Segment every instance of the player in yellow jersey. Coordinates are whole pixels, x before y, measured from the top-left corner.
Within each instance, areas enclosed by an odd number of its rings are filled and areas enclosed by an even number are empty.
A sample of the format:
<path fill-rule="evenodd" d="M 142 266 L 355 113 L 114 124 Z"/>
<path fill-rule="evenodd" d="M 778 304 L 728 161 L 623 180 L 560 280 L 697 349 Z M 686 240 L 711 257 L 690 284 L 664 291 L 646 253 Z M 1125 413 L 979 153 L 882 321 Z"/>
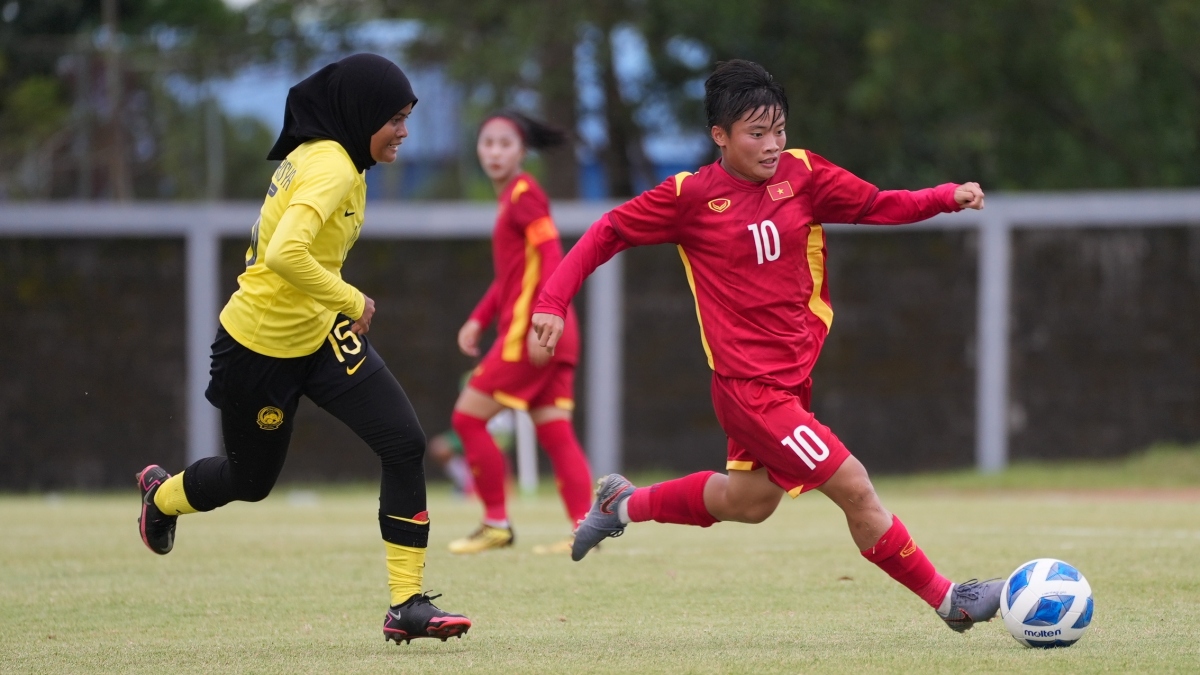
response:
<path fill-rule="evenodd" d="M 377 162 L 392 163 L 407 132 L 406 121 L 417 100 L 404 73 L 386 58 L 360 53 L 325 67 L 288 91 L 283 130 L 267 159 L 282 160 L 270 183 L 235 292 L 221 313 L 206 396 L 220 411 L 226 456 L 201 459 L 173 477 L 156 464 L 146 467 L 136 476 L 143 497 L 139 528 L 144 543 L 158 555 L 172 550 L 179 515 L 209 511 L 234 501 L 260 501 L 269 494 L 283 465 L 300 396 L 304 395 L 342 421 L 371 447 L 383 462 L 379 522 L 385 545 L 391 600 L 383 628 L 385 640 L 406 641 L 416 638 L 461 636 L 472 624 L 466 617 L 439 610 L 421 590 L 429 527 L 423 462 L 426 440 L 408 397 L 366 338 L 375 309 L 374 301 L 341 279 L 341 268 L 362 227 L 366 202 L 365 171 Z"/>

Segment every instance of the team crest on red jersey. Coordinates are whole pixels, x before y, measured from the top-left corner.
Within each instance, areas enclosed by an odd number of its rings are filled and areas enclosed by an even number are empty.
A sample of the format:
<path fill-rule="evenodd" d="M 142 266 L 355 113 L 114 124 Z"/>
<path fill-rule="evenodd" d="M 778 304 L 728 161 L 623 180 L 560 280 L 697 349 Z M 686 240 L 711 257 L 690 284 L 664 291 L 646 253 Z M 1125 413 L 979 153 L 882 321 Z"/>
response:
<path fill-rule="evenodd" d="M 768 186 L 767 190 L 772 200 L 775 201 L 793 197 L 794 195 L 790 182 L 785 180 L 785 181 Z"/>
<path fill-rule="evenodd" d="M 713 211 L 720 213 L 726 210 L 731 204 L 731 200 L 726 198 L 719 198 L 708 201 L 708 205 Z"/>

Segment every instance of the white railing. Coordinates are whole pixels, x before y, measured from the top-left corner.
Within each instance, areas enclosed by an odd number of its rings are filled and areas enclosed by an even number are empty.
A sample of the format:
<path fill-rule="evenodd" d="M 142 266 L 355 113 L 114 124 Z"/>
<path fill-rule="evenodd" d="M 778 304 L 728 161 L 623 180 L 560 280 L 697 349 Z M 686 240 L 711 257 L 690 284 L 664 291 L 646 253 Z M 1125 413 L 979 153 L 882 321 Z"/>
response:
<path fill-rule="evenodd" d="M 977 468 L 986 472 L 1001 470 L 1008 462 L 1008 367 L 1012 232 L 1016 228 L 1104 228 L 1109 227 L 1200 226 L 1200 189 L 988 196 L 987 209 L 941 216 L 901 228 L 840 225 L 827 225 L 828 232 L 891 233 L 919 230 L 979 229 L 976 457 Z M 247 237 L 258 212 L 257 203 L 147 203 L 7 203 L 0 206 L 0 237 L 177 237 L 186 240 L 187 394 L 187 460 L 216 454 L 220 446 L 217 413 L 202 396 L 208 379 L 209 347 L 216 328 L 221 299 L 218 295 L 219 239 Z M 586 447 L 598 476 L 622 468 L 621 442 L 623 274 L 620 255 L 597 271 L 587 284 L 588 318 L 585 340 L 588 390 Z M 493 224 L 494 206 L 482 203 L 370 202 L 362 237 L 380 239 L 488 238 Z M 554 208 L 555 221 L 564 235 L 579 235 L 613 204 L 601 202 L 558 202 Z M 526 428 L 519 439 L 520 474 L 523 490 L 537 482 L 533 435 Z"/>

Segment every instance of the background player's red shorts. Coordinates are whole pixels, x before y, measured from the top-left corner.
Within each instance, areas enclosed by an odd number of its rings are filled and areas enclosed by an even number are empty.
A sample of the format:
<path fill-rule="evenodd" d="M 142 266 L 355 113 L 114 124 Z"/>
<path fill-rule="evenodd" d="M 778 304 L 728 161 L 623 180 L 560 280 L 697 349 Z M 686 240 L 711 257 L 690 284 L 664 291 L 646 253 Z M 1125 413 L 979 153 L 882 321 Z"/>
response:
<path fill-rule="evenodd" d="M 536 367 L 526 359 L 516 362 L 504 361 L 496 350 L 492 350 L 472 373 L 467 385 L 493 398 L 504 406 L 520 410 L 530 410 L 550 406 L 568 410 L 574 410 L 574 377 L 575 365 L 552 360 L 543 367 Z"/>
<path fill-rule="evenodd" d="M 714 407 L 718 420 L 728 436 L 727 470 L 754 470 L 764 466 L 770 479 L 794 497 L 825 483 L 850 455 L 840 440 L 809 411 L 810 387 L 808 383 L 795 390 L 786 390 L 762 380 L 725 378 L 714 373 L 712 388 Z"/>

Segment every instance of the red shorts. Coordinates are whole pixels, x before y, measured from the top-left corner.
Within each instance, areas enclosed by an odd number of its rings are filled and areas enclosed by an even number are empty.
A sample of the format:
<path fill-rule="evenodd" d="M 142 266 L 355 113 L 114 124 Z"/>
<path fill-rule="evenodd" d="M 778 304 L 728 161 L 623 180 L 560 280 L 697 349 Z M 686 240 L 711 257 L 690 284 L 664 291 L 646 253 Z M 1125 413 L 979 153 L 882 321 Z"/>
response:
<path fill-rule="evenodd" d="M 808 409 L 811 395 L 810 382 L 794 390 L 787 390 L 759 379 L 733 379 L 714 374 L 712 388 L 713 403 L 718 420 L 728 436 L 727 469 L 751 471 L 765 466 L 771 481 L 795 497 L 826 482 L 851 454 L 829 428 L 820 423 Z"/>
<path fill-rule="evenodd" d="M 520 410 L 530 410 L 550 406 L 566 410 L 574 410 L 574 364 L 552 361 L 539 368 L 524 359 L 517 362 L 504 361 L 494 349 L 484 359 L 472 373 L 467 385 L 493 398 L 499 403 L 507 407 Z"/>

